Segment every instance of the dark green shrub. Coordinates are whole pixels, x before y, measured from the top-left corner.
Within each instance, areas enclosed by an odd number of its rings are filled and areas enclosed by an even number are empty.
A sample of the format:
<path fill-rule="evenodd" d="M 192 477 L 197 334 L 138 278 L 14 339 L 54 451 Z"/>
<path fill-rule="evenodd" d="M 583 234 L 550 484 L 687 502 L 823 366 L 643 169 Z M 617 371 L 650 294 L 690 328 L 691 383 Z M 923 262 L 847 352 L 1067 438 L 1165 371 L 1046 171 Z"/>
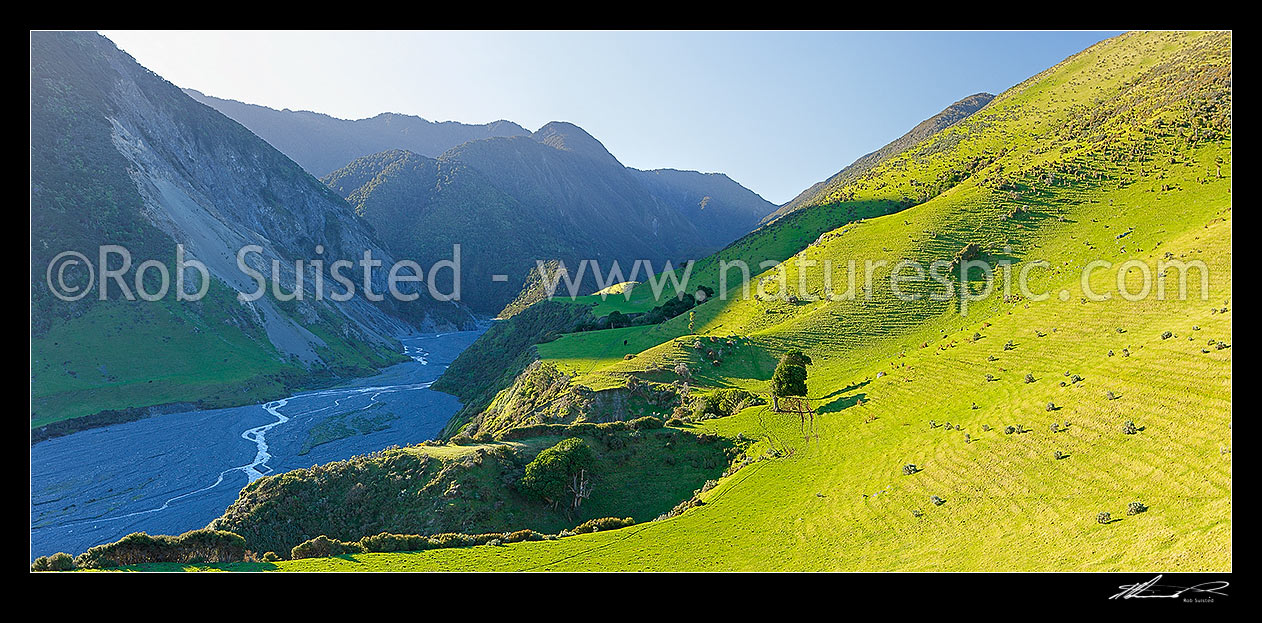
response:
<path fill-rule="evenodd" d="M 328 538 L 327 536 L 322 535 L 295 546 L 290 553 L 293 560 L 308 558 L 322 558 L 341 555 L 363 553 L 367 551 L 361 544 L 353 542 L 350 543 Z"/>
<path fill-rule="evenodd" d="M 663 427 L 663 422 L 661 419 L 651 416 L 645 416 L 643 417 L 634 419 L 628 423 L 630 427 L 636 430 L 645 430 L 659 428 Z"/>
<path fill-rule="evenodd" d="M 246 544 L 244 538 L 231 532 L 208 529 L 201 529 L 187 532 L 178 536 L 157 535 L 151 536 L 145 533 L 134 533 L 126 536 L 114 543 L 92 547 L 75 559 L 74 563 L 80 568 L 105 568 L 117 566 L 162 562 L 184 563 L 221 562 L 239 562 L 244 560 Z"/>
<path fill-rule="evenodd" d="M 51 571 L 71 571 L 75 569 L 75 565 L 73 557 L 69 554 L 64 552 L 59 552 L 49 557 L 49 565 Z"/>
<path fill-rule="evenodd" d="M 608 517 L 589 520 L 576 527 L 571 531 L 575 534 L 581 534 L 600 531 L 612 530 L 631 526 L 635 524 L 634 518 L 628 517 L 624 518 Z"/>
<path fill-rule="evenodd" d="M 528 541 L 537 541 L 544 540 L 545 535 L 528 529 L 526 529 L 504 534 L 501 540 L 504 544 Z"/>
<path fill-rule="evenodd" d="M 386 533 L 361 538 L 359 543 L 367 552 L 387 552 L 422 551 L 431 547 L 431 541 L 430 537 L 418 535 L 401 535 Z"/>
<path fill-rule="evenodd" d="M 50 556 L 42 556 L 37 558 L 31 563 L 31 571 L 73 571 L 76 567 L 74 560 L 72 556 L 63 552 L 59 552 Z"/>
<path fill-rule="evenodd" d="M 1140 513 L 1146 512 L 1149 508 L 1141 502 L 1133 502 L 1128 505 L 1127 515 L 1136 515 Z"/>
<path fill-rule="evenodd" d="M 559 502 L 565 494 L 570 480 L 582 470 L 590 471 L 595 461 L 594 453 L 586 441 L 580 438 L 567 438 L 553 446 L 542 451 L 526 466 L 524 475 L 518 484 L 519 489 L 528 496 L 553 504 Z"/>
<path fill-rule="evenodd" d="M 708 394 L 697 396 L 693 401 L 694 409 L 692 413 L 693 419 L 698 421 L 713 418 L 730 416 L 750 406 L 765 404 L 764 400 L 754 393 L 739 389 L 721 389 Z"/>

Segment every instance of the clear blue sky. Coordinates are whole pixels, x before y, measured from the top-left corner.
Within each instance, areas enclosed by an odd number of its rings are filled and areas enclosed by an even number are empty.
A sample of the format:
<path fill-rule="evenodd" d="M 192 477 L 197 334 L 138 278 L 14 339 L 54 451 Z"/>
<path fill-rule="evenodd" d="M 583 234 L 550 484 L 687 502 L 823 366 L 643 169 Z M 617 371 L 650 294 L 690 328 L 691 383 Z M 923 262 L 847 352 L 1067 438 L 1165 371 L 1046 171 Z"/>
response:
<path fill-rule="evenodd" d="M 319 32 L 104 31 L 108 37 L 150 69 L 174 83 L 212 95 L 279 108 L 311 110 L 343 118 L 366 118 L 382 112 L 408 113 L 429 119 L 479 123 L 508 118 L 532 131 L 552 120 L 570 121 L 588 130 L 626 165 L 638 168 L 675 168 L 722 172 L 779 205 L 959 99 L 982 90 L 997 94 L 1115 32 Z"/>

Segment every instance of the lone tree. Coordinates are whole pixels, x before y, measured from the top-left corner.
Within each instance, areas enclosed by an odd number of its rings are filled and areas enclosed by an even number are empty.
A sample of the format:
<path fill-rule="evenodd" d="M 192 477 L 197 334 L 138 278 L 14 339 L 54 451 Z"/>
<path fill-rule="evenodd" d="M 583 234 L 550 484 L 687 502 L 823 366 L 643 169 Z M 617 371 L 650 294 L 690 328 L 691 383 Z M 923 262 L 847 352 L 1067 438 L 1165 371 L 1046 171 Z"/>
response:
<path fill-rule="evenodd" d="M 567 438 L 553 446 L 542 451 L 526 466 L 524 475 L 519 482 L 519 490 L 529 496 L 543 501 L 555 507 L 563 498 L 566 493 L 573 493 L 575 497 L 573 506 L 577 507 L 581 503 L 581 499 L 590 496 L 589 475 L 595 460 L 591 447 L 582 438 Z"/>
<path fill-rule="evenodd" d="M 792 351 L 783 355 L 773 374 L 771 381 L 771 391 L 773 402 L 773 409 L 779 412 L 779 398 L 792 396 L 797 397 L 805 397 L 807 393 L 806 381 L 807 377 L 806 366 L 812 363 L 810 357 L 799 351 Z"/>

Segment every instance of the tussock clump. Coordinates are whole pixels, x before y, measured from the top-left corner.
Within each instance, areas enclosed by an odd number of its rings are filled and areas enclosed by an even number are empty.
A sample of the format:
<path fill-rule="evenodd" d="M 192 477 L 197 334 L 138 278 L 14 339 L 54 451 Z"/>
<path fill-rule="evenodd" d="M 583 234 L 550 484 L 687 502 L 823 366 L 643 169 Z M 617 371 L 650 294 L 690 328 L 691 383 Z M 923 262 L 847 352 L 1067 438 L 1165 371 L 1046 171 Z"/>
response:
<path fill-rule="evenodd" d="M 920 470 L 915 464 L 907 464 L 903 466 L 902 471 L 904 475 L 911 475 Z"/>
<path fill-rule="evenodd" d="M 1137 434 L 1138 428 L 1134 422 L 1130 420 L 1127 420 L 1122 427 L 1122 431 L 1124 434 L 1131 435 Z"/>
<path fill-rule="evenodd" d="M 1055 460 L 1060 460 L 1067 457 L 1068 455 L 1059 450 L 1056 450 L 1053 455 Z"/>
<path fill-rule="evenodd" d="M 938 506 L 943 505 L 946 500 L 936 495 L 930 497 L 930 502 Z"/>

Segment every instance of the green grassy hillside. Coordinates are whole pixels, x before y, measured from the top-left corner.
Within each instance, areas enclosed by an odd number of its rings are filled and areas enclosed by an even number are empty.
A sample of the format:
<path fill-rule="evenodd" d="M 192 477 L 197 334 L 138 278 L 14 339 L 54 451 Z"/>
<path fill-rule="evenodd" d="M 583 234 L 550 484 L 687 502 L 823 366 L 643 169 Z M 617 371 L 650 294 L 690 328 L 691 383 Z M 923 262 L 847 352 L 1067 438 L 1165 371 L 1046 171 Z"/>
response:
<path fill-rule="evenodd" d="M 711 300 L 660 325 L 571 334 L 534 347 L 541 358 L 597 393 L 625 386 L 628 378 L 661 383 L 687 380 L 695 393 L 733 387 L 765 394 L 776 357 L 793 348 L 810 354 L 809 398 L 817 411 L 812 423 L 760 406 L 686 426 L 694 432 L 755 441 L 744 453 L 759 459 L 702 494 L 704 504 L 668 519 L 561 540 L 395 554 L 369 554 L 276 563 L 280 570 L 753 570 L 1046 571 L 1229 570 L 1231 566 L 1231 35 L 1222 33 L 1131 33 L 1098 44 L 1000 95 L 986 108 L 869 171 L 818 206 L 797 210 L 696 265 L 692 285 L 718 286 L 720 260 L 784 263 L 755 270 L 750 282 L 759 296 Z M 889 271 L 900 259 L 949 262 L 968 247 L 990 263 L 1011 262 L 1014 276 L 1030 265 L 1029 293 L 998 291 L 961 309 L 960 297 L 934 302 L 937 281 L 902 284 L 918 301 L 900 300 L 890 288 Z M 833 263 L 832 293 L 847 291 L 847 262 L 858 262 L 855 297 L 811 301 L 829 290 L 820 266 L 800 277 L 794 255 Z M 616 305 L 630 312 L 657 304 L 639 287 Z M 1159 262 L 1204 262 L 1188 272 L 1188 295 L 1178 297 L 1180 272 Z M 884 260 L 869 291 L 862 288 L 866 260 Z M 1152 295 L 1129 301 L 1122 293 L 1139 291 L 1144 271 L 1151 275 Z M 974 294 L 983 283 L 954 276 L 946 284 Z M 1102 258 L 1114 264 L 1081 277 L 1088 263 Z M 1135 501 L 1148 510 L 1128 515 Z"/>

